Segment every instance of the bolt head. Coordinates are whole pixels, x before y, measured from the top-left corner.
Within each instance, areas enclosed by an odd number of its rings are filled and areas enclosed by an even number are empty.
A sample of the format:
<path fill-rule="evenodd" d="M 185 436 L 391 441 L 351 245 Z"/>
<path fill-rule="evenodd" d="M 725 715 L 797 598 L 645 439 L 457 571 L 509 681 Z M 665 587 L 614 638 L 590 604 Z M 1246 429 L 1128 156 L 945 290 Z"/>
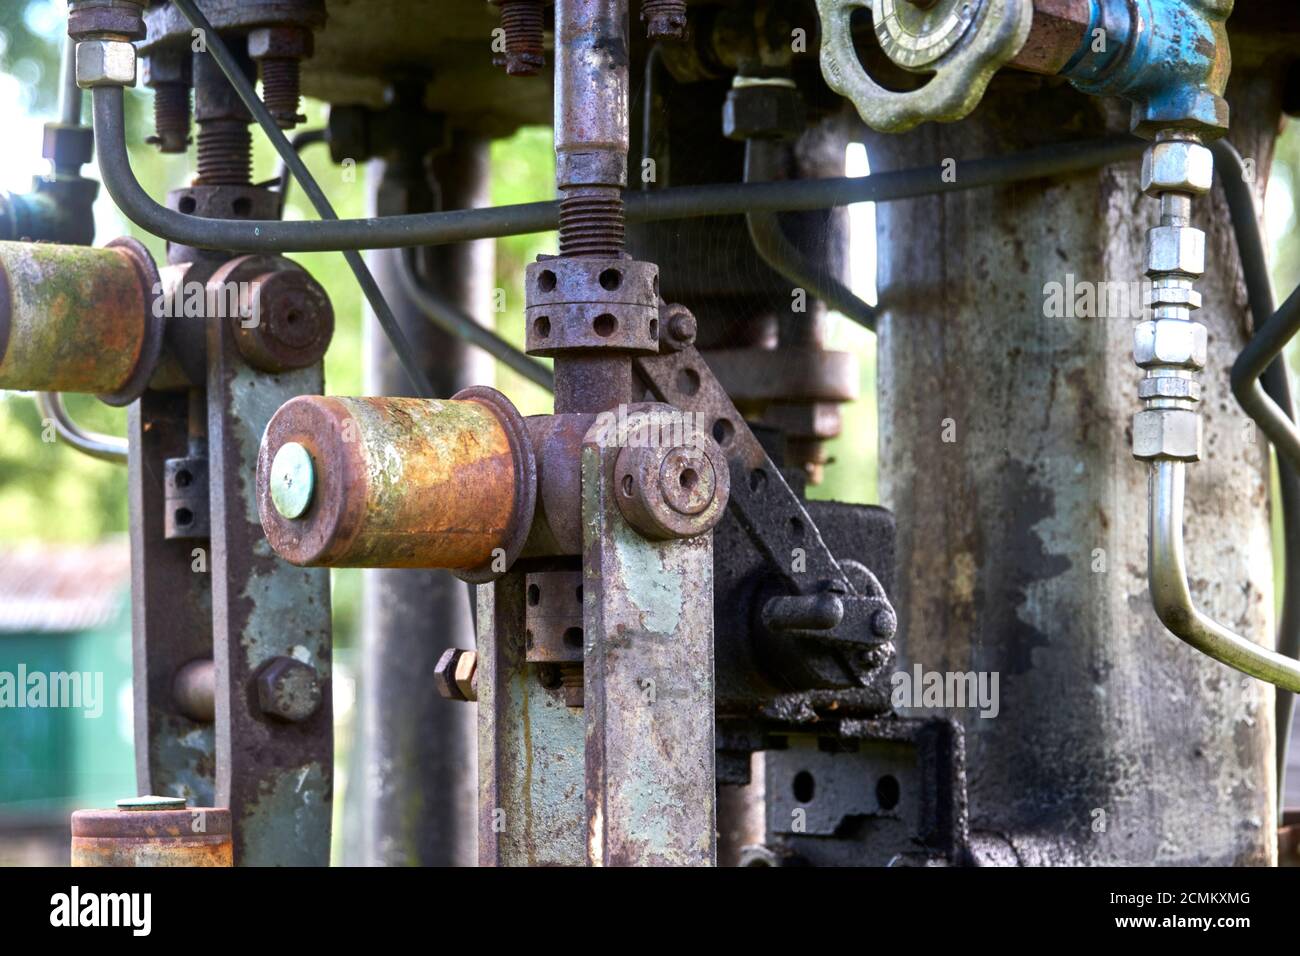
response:
<path fill-rule="evenodd" d="M 435 688 L 441 698 L 456 701 L 465 701 L 470 699 L 462 690 L 457 678 L 459 666 L 462 658 L 472 653 L 461 648 L 449 648 L 441 656 L 435 668 L 434 678 Z M 475 663 L 470 671 L 470 680 L 472 681 L 473 669 L 476 665 L 476 654 Z"/>
<path fill-rule="evenodd" d="M 161 85 L 172 84 L 190 86 L 192 81 L 191 56 L 181 56 L 169 50 L 158 50 L 144 56 L 141 63 L 141 80 L 144 85 L 151 88 Z"/>
<path fill-rule="evenodd" d="M 250 59 L 257 60 L 270 58 L 283 59 L 306 59 L 314 54 L 314 36 L 312 31 L 301 27 L 284 25 L 284 26 L 264 27 L 252 30 L 248 36 L 248 51 Z"/>
<path fill-rule="evenodd" d="M 44 128 L 43 148 L 42 152 L 43 158 L 48 159 L 57 168 L 80 167 L 89 162 L 93 156 L 94 133 L 90 128 L 79 126 L 70 126 L 59 123 L 47 123 Z"/>
<path fill-rule="evenodd" d="M 118 86 L 125 87 L 134 87 L 136 80 L 136 47 L 128 41 L 104 40 L 83 40 L 76 44 L 76 77 L 78 86 L 83 89 Z"/>
<path fill-rule="evenodd" d="M 1148 231 L 1146 255 L 1147 273 L 1150 277 L 1166 273 L 1176 273 L 1192 276 L 1200 276 L 1205 270 L 1205 235 L 1203 231 L 1190 226 L 1163 225 L 1154 227 Z"/>
<path fill-rule="evenodd" d="M 1207 329 L 1202 323 L 1180 319 L 1157 319 L 1140 322 L 1135 328 L 1134 359 L 1140 368 L 1163 367 L 1197 370 L 1204 368 L 1207 360 Z"/>
<path fill-rule="evenodd" d="M 1200 457 L 1202 434 L 1202 420 L 1198 412 L 1177 408 L 1143 409 L 1135 415 L 1132 428 L 1134 457 L 1144 461 L 1159 460 L 1197 461 Z"/>
<path fill-rule="evenodd" d="M 299 518 L 307 511 L 313 497 L 315 480 L 313 459 L 307 449 L 298 442 L 287 442 L 278 449 L 272 463 L 270 479 L 270 492 L 273 505 L 282 516 L 291 520 Z"/>
<path fill-rule="evenodd" d="M 257 679 L 257 691 L 259 706 L 265 715 L 288 722 L 299 722 L 307 720 L 319 710 L 323 699 L 323 691 L 320 680 L 315 668 L 301 661 L 286 657 L 275 657 L 262 668 Z"/>
<path fill-rule="evenodd" d="M 477 655 L 475 651 L 466 651 L 456 660 L 454 679 L 458 690 L 463 698 L 468 701 L 477 701 L 477 693 L 475 679 L 476 675 Z"/>
<path fill-rule="evenodd" d="M 675 349 L 685 348 L 694 343 L 698 330 L 697 320 L 691 312 L 682 305 L 672 304 L 664 307 L 661 311 L 661 325 L 666 329 L 666 344 Z"/>
<path fill-rule="evenodd" d="M 723 109 L 723 134 L 728 138 L 736 140 L 755 138 L 783 138 L 798 135 L 804 129 L 805 109 L 801 94 L 796 88 L 782 84 L 759 84 L 734 88 L 728 92 Z"/>
<path fill-rule="evenodd" d="M 1213 157 L 1210 149 L 1198 143 L 1183 141 L 1154 142 L 1144 153 L 1141 176 L 1141 188 L 1148 196 L 1170 191 L 1199 195 L 1209 192 L 1213 182 Z"/>

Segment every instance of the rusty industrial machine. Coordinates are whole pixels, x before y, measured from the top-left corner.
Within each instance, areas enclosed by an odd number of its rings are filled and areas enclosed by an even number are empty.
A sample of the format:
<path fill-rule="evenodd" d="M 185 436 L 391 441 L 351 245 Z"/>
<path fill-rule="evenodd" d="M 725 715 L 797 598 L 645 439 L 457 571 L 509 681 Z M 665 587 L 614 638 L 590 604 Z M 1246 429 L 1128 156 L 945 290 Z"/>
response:
<path fill-rule="evenodd" d="M 1283 114 L 1300 108 L 1300 14 L 1287 6 L 1214 0 L 815 0 L 70 0 L 63 117 L 47 131 L 51 175 L 4 205 L 0 249 L 0 388 L 35 390 L 69 442 L 129 468 L 137 801 L 74 819 L 74 853 L 82 864 L 327 864 L 334 802 L 330 568 L 367 568 L 349 863 L 380 864 L 786 866 L 1275 863 L 1292 693 L 1300 690 L 1300 443 L 1281 349 L 1300 325 L 1296 296 L 1274 306 L 1256 209 Z M 857 358 L 829 346 L 832 312 L 877 334 L 881 508 L 808 496 L 836 465 L 827 443 L 868 441 L 843 429 L 842 407 L 861 398 Z M 341 251 L 368 303 L 366 395 L 326 395 L 321 367 L 336 321 L 326 290 L 292 255 Z M 489 144 L 539 123 L 554 128 L 554 201 L 492 207 Z M 523 276 L 523 352 L 490 328 L 494 238 L 555 230 L 559 243 Z M 192 177 L 157 200 L 132 171 L 128 88 L 153 90 L 153 147 L 194 157 Z M 371 165 L 372 216 L 341 221 L 299 154 L 318 142 L 340 163 Z M 1052 315 L 1043 298 L 1053 283 L 1139 283 L 1147 296 L 1133 315 Z M 877 202 L 879 305 L 849 289 L 848 204 Z M 168 244 L 164 262 L 133 241 L 91 242 L 91 140 L 102 186 L 128 220 Z M 85 435 L 61 408 L 64 391 L 130 406 L 126 441 Z M 1287 567 L 1275 634 L 1269 549 L 1269 445 L 1276 451 Z M 488 380 L 488 356 L 554 393 L 553 411 L 527 417 Z M 268 136 L 285 165 L 277 181 L 252 180 L 253 136 Z M 301 130 L 303 94 L 330 104 L 327 128 Z M 320 218 L 282 219 L 291 180 Z M 873 173 L 845 176 L 845 147 L 864 142 Z"/>

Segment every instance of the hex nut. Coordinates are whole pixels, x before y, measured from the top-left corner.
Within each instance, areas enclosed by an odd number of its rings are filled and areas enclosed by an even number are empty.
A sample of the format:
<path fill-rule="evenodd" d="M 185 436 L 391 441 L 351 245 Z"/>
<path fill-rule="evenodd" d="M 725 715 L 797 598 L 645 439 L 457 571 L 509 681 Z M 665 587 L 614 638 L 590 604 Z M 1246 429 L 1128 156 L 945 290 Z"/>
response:
<path fill-rule="evenodd" d="M 94 138 L 93 131 L 87 127 L 66 125 L 58 123 L 47 123 L 44 128 L 42 156 L 51 162 L 56 169 L 76 168 L 90 162 L 93 157 Z"/>
<path fill-rule="evenodd" d="M 253 29 L 248 36 L 248 54 L 251 59 L 258 60 L 273 58 L 280 59 L 304 59 L 312 56 L 314 49 L 314 36 L 310 30 L 294 26 L 278 26 Z"/>
<path fill-rule="evenodd" d="M 260 671 L 256 680 L 259 706 L 265 715 L 288 722 L 299 722 L 307 720 L 319 710 L 323 699 L 323 690 L 316 669 L 310 665 L 296 659 L 280 656 L 271 659 Z"/>
<path fill-rule="evenodd" d="M 1205 235 L 1203 231 L 1194 227 L 1173 225 L 1160 225 L 1148 230 L 1146 255 L 1147 275 L 1152 276 L 1165 273 L 1177 273 L 1199 277 L 1204 272 L 1205 256 Z"/>
<path fill-rule="evenodd" d="M 1167 375 L 1160 375 L 1142 379 L 1139 384 L 1139 398 L 1144 400 L 1149 399 L 1177 399 L 1195 402 L 1200 400 L 1202 392 L 1200 383 L 1191 378 Z"/>
<path fill-rule="evenodd" d="M 434 678 L 435 688 L 440 697 L 454 701 L 465 701 L 470 699 L 462 691 L 457 679 L 457 675 L 461 660 L 465 656 L 474 653 L 461 648 L 449 648 L 441 656 L 435 668 Z M 476 653 L 473 667 L 476 669 Z"/>
<path fill-rule="evenodd" d="M 1195 411 L 1178 408 L 1158 408 L 1139 411 L 1133 418 L 1133 454 L 1136 459 L 1149 461 L 1158 460 L 1196 461 L 1200 459 L 1202 428 L 1201 416 Z"/>
<path fill-rule="evenodd" d="M 466 651 L 457 658 L 455 669 L 455 683 L 463 698 L 467 701 L 477 701 L 476 676 L 477 654 L 473 651 Z"/>
<path fill-rule="evenodd" d="M 1134 342 L 1134 360 L 1138 366 L 1145 369 L 1157 366 L 1198 370 L 1204 368 L 1207 360 L 1207 331 L 1205 326 L 1198 322 L 1169 318 L 1159 318 L 1138 323 L 1135 329 Z"/>
<path fill-rule="evenodd" d="M 76 77 L 78 86 L 83 89 L 91 89 L 99 87 L 134 87 L 136 80 L 136 48 L 131 42 L 114 40 L 83 40 L 76 44 Z"/>
<path fill-rule="evenodd" d="M 742 140 L 753 138 L 782 138 L 797 135 L 803 130 L 805 122 L 805 107 L 799 91 L 794 87 L 781 84 L 757 84 L 730 89 L 726 97 L 723 110 L 723 135 L 729 139 Z"/>
<path fill-rule="evenodd" d="M 1155 142 L 1144 153 L 1141 175 L 1141 188 L 1145 194 L 1154 195 L 1169 191 L 1198 195 L 1206 193 L 1211 189 L 1213 181 L 1213 157 L 1210 149 L 1198 143 L 1186 141 Z"/>

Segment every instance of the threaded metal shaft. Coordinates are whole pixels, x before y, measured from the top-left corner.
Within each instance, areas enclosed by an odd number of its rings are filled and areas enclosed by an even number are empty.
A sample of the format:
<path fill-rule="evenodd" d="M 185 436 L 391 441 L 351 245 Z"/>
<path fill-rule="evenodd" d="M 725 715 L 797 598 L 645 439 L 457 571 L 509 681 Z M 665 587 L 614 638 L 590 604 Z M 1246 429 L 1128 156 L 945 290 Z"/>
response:
<path fill-rule="evenodd" d="M 680 40 L 686 36 L 687 8 L 685 0 L 643 0 L 641 7 L 641 18 L 646 24 L 648 39 L 667 39 Z"/>
<path fill-rule="evenodd" d="M 300 120 L 301 92 L 301 66 L 299 60 L 290 58 L 266 58 L 260 62 L 263 91 L 263 101 L 281 129 L 289 130 L 295 128 Z"/>
<path fill-rule="evenodd" d="M 504 31 L 505 48 L 504 63 L 507 74 L 513 76 L 533 76 L 544 66 L 544 12 L 542 3 L 537 0 L 505 0 L 500 5 L 501 24 Z"/>
<path fill-rule="evenodd" d="M 223 185 L 246 186 L 251 184 L 252 152 L 252 136 L 246 121 L 231 119 L 220 119 L 199 122 L 197 153 L 198 174 L 195 181 L 195 185 Z"/>
<path fill-rule="evenodd" d="M 582 187 L 566 190 L 561 200 L 559 219 L 560 255 L 565 257 L 618 258 L 623 255 L 625 235 L 625 209 L 621 190 L 611 187 Z"/>
<path fill-rule="evenodd" d="M 148 141 L 158 146 L 160 152 L 171 154 L 185 152 L 190 142 L 191 114 L 190 89 L 188 85 L 179 83 L 159 84 L 155 89 L 154 110 L 155 135 Z"/>

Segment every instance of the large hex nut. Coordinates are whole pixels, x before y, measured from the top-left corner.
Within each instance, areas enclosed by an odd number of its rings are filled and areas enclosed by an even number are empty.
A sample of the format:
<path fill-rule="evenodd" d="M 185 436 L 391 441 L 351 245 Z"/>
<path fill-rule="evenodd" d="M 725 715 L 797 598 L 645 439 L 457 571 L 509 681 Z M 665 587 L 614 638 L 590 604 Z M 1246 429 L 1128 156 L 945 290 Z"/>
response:
<path fill-rule="evenodd" d="M 1156 460 L 1198 461 L 1200 457 L 1202 430 L 1201 416 L 1195 411 L 1178 408 L 1143 409 L 1135 415 L 1133 422 L 1133 454 L 1136 459 L 1149 461 Z"/>
<path fill-rule="evenodd" d="M 450 648 L 443 653 L 435 668 L 434 681 L 436 692 L 445 699 L 456 701 L 473 701 L 477 699 L 476 680 L 477 656 L 476 652 L 459 648 Z"/>
<path fill-rule="evenodd" d="M 1198 370 L 1204 368 L 1207 358 L 1207 329 L 1201 323 L 1179 319 L 1166 318 L 1139 322 L 1135 329 L 1134 360 L 1140 368 L 1165 367 Z"/>
<path fill-rule="evenodd" d="M 257 675 L 257 692 L 260 709 L 268 716 L 287 722 L 302 722 L 314 715 L 320 709 L 324 692 L 318 673 L 312 666 L 296 659 L 281 656 L 272 658 Z"/>
<path fill-rule="evenodd" d="M 303 59 L 311 57 L 314 51 L 314 35 L 310 30 L 296 26 L 287 25 L 272 27 L 263 27 L 252 30 L 248 36 L 248 54 L 252 60 L 272 59 Z"/>
<path fill-rule="evenodd" d="M 1198 143 L 1182 141 L 1153 143 L 1144 153 L 1141 177 L 1141 189 L 1150 196 L 1169 191 L 1198 195 L 1206 193 L 1210 190 L 1213 180 L 1213 157 L 1210 149 Z"/>
<path fill-rule="evenodd" d="M 1164 273 L 1178 273 L 1197 277 L 1204 272 L 1205 254 L 1205 235 L 1203 231 L 1190 226 L 1162 225 L 1154 227 L 1148 231 L 1146 256 L 1147 274 L 1153 276 Z"/>
<path fill-rule="evenodd" d="M 805 110 L 801 94 L 792 84 L 768 81 L 734 88 L 727 93 L 723 110 L 723 135 L 729 139 L 742 140 L 753 138 L 781 138 L 792 137 L 804 130 Z"/>
<path fill-rule="evenodd" d="M 118 86 L 133 87 L 136 82 L 136 48 L 131 42 L 114 40 L 83 40 L 76 44 L 76 77 L 78 86 L 84 89 Z"/>

